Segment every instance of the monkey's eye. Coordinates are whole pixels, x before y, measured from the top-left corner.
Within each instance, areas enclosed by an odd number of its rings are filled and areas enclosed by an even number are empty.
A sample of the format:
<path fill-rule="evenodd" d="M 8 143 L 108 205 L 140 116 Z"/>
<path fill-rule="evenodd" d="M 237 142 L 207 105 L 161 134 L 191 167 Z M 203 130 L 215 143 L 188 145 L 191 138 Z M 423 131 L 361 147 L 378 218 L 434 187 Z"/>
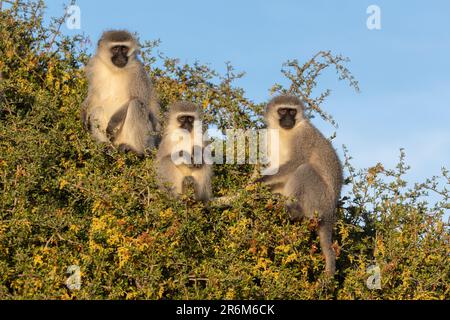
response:
<path fill-rule="evenodd" d="M 290 108 L 289 113 L 291 116 L 296 116 L 297 112 L 297 110 L 293 109 L 291 109 Z"/>
<path fill-rule="evenodd" d="M 287 109 L 283 108 L 281 109 L 280 110 L 279 108 L 278 113 L 283 116 L 287 114 Z"/>
<path fill-rule="evenodd" d="M 176 119 L 181 123 L 193 123 L 195 119 L 193 116 L 180 116 Z"/>
<path fill-rule="evenodd" d="M 122 53 L 120 54 L 126 55 L 128 54 L 129 48 L 126 46 L 115 46 L 111 48 L 111 50 L 112 54 L 116 55 L 117 54 Z"/>
<path fill-rule="evenodd" d="M 189 122 L 189 118 L 191 117 L 188 116 L 179 116 L 177 119 L 179 122 L 183 124 L 184 123 Z"/>
<path fill-rule="evenodd" d="M 125 46 L 122 46 L 121 48 L 121 52 L 125 55 L 127 55 L 129 50 L 129 48 Z"/>

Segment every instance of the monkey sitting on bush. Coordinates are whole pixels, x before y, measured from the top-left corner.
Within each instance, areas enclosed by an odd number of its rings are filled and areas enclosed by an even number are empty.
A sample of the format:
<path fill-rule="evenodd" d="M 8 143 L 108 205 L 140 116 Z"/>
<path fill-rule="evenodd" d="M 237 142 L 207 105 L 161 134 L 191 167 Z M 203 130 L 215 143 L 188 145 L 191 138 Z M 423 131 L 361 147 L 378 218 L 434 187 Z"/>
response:
<path fill-rule="evenodd" d="M 88 95 L 82 106 L 82 120 L 85 127 L 97 141 L 111 143 L 123 151 L 132 151 L 141 155 L 148 149 L 155 147 L 160 126 L 158 118 L 159 114 L 159 105 L 153 87 L 142 62 L 137 58 L 139 47 L 136 39 L 127 31 L 113 30 L 104 33 L 98 43 L 97 52 L 91 59 L 86 69 L 89 85 Z"/>
<path fill-rule="evenodd" d="M 195 199 L 207 203 L 211 197 L 211 178 L 212 174 L 211 165 L 204 163 L 203 152 L 204 146 L 201 122 L 201 115 L 200 108 L 193 103 L 185 102 L 178 102 L 169 106 L 167 123 L 162 138 L 156 157 L 156 165 L 158 177 L 161 188 L 165 188 L 167 184 L 172 195 L 176 197 L 187 192 L 186 185 L 193 184 Z"/>
<path fill-rule="evenodd" d="M 270 144 L 277 143 L 279 155 L 269 154 L 269 167 L 272 171 L 276 165 L 277 173 L 273 175 L 265 175 L 259 180 L 266 184 L 272 191 L 287 197 L 286 209 L 291 219 L 296 220 L 306 217 L 312 219 L 316 213 L 320 219 L 318 230 L 321 246 L 326 262 L 326 272 L 330 275 L 335 274 L 335 253 L 332 247 L 332 235 L 337 205 L 343 182 L 343 176 L 341 163 L 330 141 L 319 132 L 304 115 L 304 105 L 297 97 L 289 95 L 282 95 L 272 99 L 266 107 L 265 118 L 268 129 L 279 129 L 279 141 L 269 141 L 269 150 L 273 150 Z"/>

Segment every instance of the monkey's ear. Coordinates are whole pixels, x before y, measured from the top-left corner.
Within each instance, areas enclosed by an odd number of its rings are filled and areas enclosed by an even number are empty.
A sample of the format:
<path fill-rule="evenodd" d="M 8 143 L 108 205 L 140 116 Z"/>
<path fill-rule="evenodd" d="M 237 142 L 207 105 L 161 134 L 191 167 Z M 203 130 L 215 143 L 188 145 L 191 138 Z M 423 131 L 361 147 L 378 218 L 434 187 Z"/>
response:
<path fill-rule="evenodd" d="M 308 102 L 303 98 L 301 99 L 300 100 L 303 111 L 305 111 L 305 109 L 308 104 Z"/>
<path fill-rule="evenodd" d="M 130 50 L 128 52 L 127 56 L 129 57 L 133 56 L 138 57 L 141 52 L 140 48 L 141 49 L 139 45 L 134 45 L 136 46 L 130 46 Z"/>

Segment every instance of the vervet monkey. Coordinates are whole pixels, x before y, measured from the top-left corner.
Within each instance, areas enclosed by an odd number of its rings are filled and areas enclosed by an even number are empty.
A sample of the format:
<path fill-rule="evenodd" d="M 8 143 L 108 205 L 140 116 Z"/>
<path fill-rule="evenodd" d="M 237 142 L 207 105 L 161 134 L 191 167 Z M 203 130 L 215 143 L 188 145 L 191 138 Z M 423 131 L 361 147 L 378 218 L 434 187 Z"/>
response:
<path fill-rule="evenodd" d="M 311 219 L 317 211 L 320 222 L 318 230 L 321 246 L 326 262 L 326 272 L 332 276 L 335 272 L 335 253 L 332 247 L 332 233 L 335 220 L 335 213 L 343 182 L 342 165 L 330 141 L 323 136 L 310 122 L 304 115 L 304 105 L 296 96 L 283 95 L 273 98 L 266 107 L 265 118 L 268 129 L 279 129 L 279 141 L 269 140 L 269 150 L 273 150 L 271 144 L 278 143 L 278 155 L 269 154 L 269 158 L 279 170 L 276 174 L 263 176 L 260 180 L 267 184 L 272 191 L 287 197 L 286 207 L 291 219 L 296 220 L 306 217 Z"/>
<path fill-rule="evenodd" d="M 182 194 L 186 193 L 186 182 L 192 183 L 194 188 L 195 199 L 207 203 L 210 199 L 212 194 L 211 187 L 211 180 L 212 172 L 211 163 L 206 164 L 203 157 L 204 144 L 203 139 L 200 109 L 195 104 L 187 102 L 178 102 L 169 106 L 166 127 L 163 134 L 156 158 L 156 164 L 158 177 L 161 187 L 169 185 L 171 193 L 176 197 Z"/>
<path fill-rule="evenodd" d="M 91 59 L 86 68 L 86 72 L 89 86 L 88 95 L 82 106 L 82 120 L 85 127 L 98 142 L 111 142 L 121 150 L 130 150 L 142 155 L 146 149 L 154 147 L 156 143 L 156 135 L 160 131 L 159 116 L 159 104 L 154 89 L 142 63 L 138 58 L 139 48 L 137 41 L 128 31 L 120 30 L 105 31 L 98 43 L 97 52 Z"/>

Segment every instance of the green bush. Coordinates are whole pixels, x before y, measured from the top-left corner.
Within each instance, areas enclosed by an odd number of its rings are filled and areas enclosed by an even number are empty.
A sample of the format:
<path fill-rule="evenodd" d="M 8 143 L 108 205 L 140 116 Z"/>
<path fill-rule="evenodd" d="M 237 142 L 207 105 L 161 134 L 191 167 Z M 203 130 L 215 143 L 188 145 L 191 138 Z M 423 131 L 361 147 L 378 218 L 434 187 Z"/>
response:
<path fill-rule="evenodd" d="M 88 89 L 82 68 L 88 58 L 85 37 L 64 37 L 58 30 L 63 20 L 57 18 L 49 27 L 43 24 L 43 1 L 14 1 L 0 12 L 0 70 L 3 76 L 0 89 L 0 299 L 436 299 L 448 299 L 450 295 L 450 245 L 449 224 L 443 222 L 445 211 L 449 209 L 449 171 L 407 189 L 403 176 L 407 170 L 403 150 L 396 170 L 387 170 L 380 163 L 369 169 L 355 170 L 346 151 L 345 164 L 347 182 L 351 190 L 343 199 L 338 214 L 334 247 L 338 255 L 336 276 L 332 281 L 323 275 L 324 260 L 314 230 L 317 220 L 291 224 L 284 211 L 282 200 L 272 195 L 262 185 L 247 185 L 253 170 L 252 166 L 224 165 L 215 167 L 214 195 L 237 194 L 228 208 L 206 207 L 193 201 L 189 194 L 176 202 L 155 186 L 152 155 L 143 160 L 133 155 L 107 150 L 93 142 L 83 129 L 79 117 L 79 109 Z M 205 110 L 207 122 L 220 128 L 260 128 L 262 106 L 246 98 L 243 90 L 233 84 L 241 76 L 229 64 L 224 76 L 201 64 L 180 65 L 177 60 L 153 54 L 156 42 L 145 42 L 143 57 L 160 96 L 163 109 L 174 100 L 185 99 L 201 104 Z M 334 120 L 320 106 L 330 91 L 314 96 L 313 90 L 322 71 L 330 67 L 335 68 L 339 77 L 358 90 L 358 84 L 345 67 L 346 59 L 327 52 L 321 52 L 302 65 L 294 60 L 286 63 L 283 71 L 291 83 L 289 89 L 275 84 L 272 92 L 292 92 L 307 100 L 309 116 L 318 115 L 334 125 Z M 66 269 L 72 265 L 80 265 L 83 285 L 79 291 L 70 291 L 66 286 Z M 370 290 L 366 285 L 368 267 L 375 264 L 380 266 L 382 289 Z M 438 193 L 443 200 L 436 204 L 428 204 L 428 192 Z"/>

